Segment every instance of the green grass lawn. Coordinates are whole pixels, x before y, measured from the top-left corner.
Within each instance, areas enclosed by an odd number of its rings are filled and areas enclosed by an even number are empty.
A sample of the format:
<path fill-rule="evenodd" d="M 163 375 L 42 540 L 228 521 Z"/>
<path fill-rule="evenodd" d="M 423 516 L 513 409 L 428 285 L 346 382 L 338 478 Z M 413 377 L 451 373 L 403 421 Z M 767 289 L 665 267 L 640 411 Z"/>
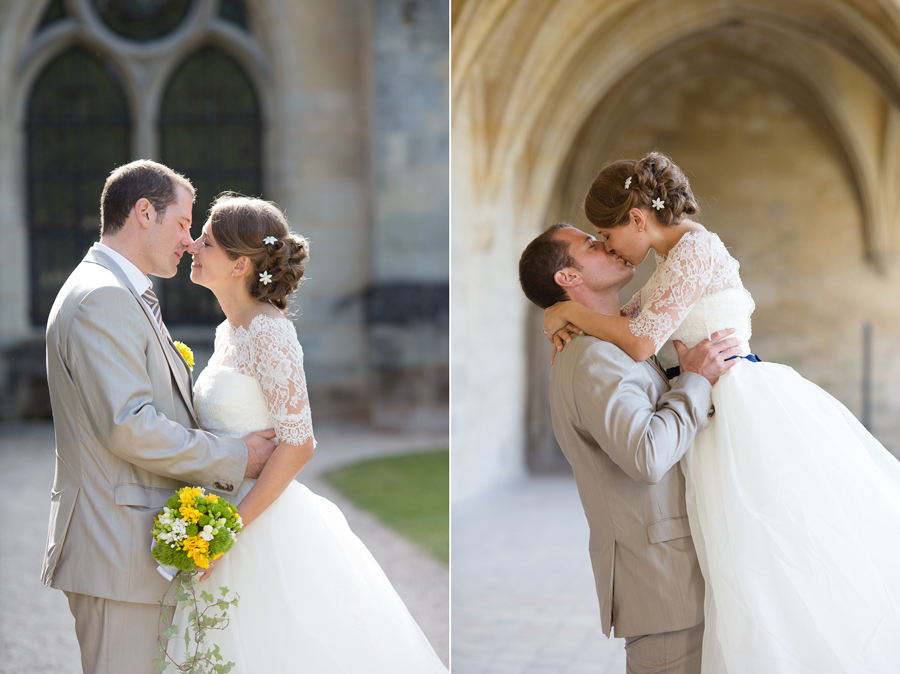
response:
<path fill-rule="evenodd" d="M 449 451 L 438 451 L 368 460 L 326 472 L 324 478 L 357 505 L 373 514 L 391 528 L 420 545 L 445 564 L 449 563 Z"/>

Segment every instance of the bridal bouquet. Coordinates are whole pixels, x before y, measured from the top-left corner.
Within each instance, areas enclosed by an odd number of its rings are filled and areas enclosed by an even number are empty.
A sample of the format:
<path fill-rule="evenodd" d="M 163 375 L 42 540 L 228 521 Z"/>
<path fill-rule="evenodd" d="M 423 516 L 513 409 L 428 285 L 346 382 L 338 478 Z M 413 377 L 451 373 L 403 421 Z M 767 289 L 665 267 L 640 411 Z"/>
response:
<path fill-rule="evenodd" d="M 186 613 L 187 619 L 183 634 L 186 661 L 178 664 L 168 651 L 168 640 L 177 635 L 180 628 L 173 624 L 159 635 L 157 650 L 162 654 L 153 663 L 156 671 L 163 671 L 171 662 L 178 671 L 191 674 L 224 673 L 230 670 L 234 663 L 223 663 L 218 646 L 208 647 L 205 634 L 211 629 L 225 629 L 228 624 L 227 609 L 237 605 L 239 598 L 227 599 L 228 587 L 220 587 L 221 597 L 216 599 L 206 591 L 197 592 L 195 577 L 198 567 L 208 569 L 211 561 L 217 559 L 233 547 L 237 534 L 243 528 L 240 516 L 232 504 L 198 487 L 183 487 L 175 492 L 166 502 L 154 521 L 152 555 L 160 564 L 158 571 L 169 580 L 177 577 L 180 584 L 174 596 L 182 615 Z M 169 609 L 163 596 L 159 601 L 161 609 L 160 620 L 165 625 L 169 619 Z"/>
<path fill-rule="evenodd" d="M 196 567 L 209 568 L 209 562 L 218 558 L 231 549 L 242 526 L 240 515 L 232 504 L 212 494 L 207 494 L 200 487 L 183 487 L 167 500 L 165 505 L 156 518 L 152 532 L 155 542 L 151 554 L 162 566 L 192 573 Z M 170 579 L 173 574 L 164 574 Z"/>

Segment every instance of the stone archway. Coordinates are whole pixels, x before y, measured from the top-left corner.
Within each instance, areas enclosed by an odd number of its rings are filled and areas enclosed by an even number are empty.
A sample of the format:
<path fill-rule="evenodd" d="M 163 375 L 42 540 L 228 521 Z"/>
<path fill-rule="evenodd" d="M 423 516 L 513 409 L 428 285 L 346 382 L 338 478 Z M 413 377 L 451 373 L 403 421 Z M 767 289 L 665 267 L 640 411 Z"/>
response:
<path fill-rule="evenodd" d="M 884 302 L 856 302 L 847 285 L 856 284 L 862 293 L 881 293 L 895 310 L 900 298 L 889 295 L 900 241 L 898 222 L 898 95 L 900 14 L 895 3 L 827 2 L 571 2 L 539 7 L 533 2 L 478 2 L 470 0 L 454 16 L 454 251 L 490 270 L 493 290 L 506 301 L 501 320 L 473 286 L 455 289 L 462 305 L 453 310 L 469 326 L 489 321 L 505 326 L 500 340 L 509 347 L 501 358 L 473 353 L 465 335 L 454 332 L 454 424 L 475 420 L 453 436 L 463 462 L 472 441 L 498 447 L 480 465 L 501 480 L 521 470 L 525 445 L 531 465 L 554 465 L 552 443 L 538 411 L 546 408 L 546 347 L 536 337 L 536 312 L 528 307 L 515 285 L 515 263 L 522 248 L 539 230 L 557 219 L 578 219 L 577 201 L 599 165 L 621 153 L 633 154 L 656 148 L 685 155 L 701 172 L 694 185 L 717 201 L 706 213 L 718 222 L 738 222 L 736 195 L 704 176 L 716 174 L 700 157 L 724 161 L 722 145 L 691 154 L 679 133 L 697 141 L 698 127 L 683 118 L 702 109 L 690 102 L 685 86 L 709 95 L 711 83 L 746 83 L 756 100 L 787 107 L 785 123 L 796 126 L 796 155 L 802 158 L 783 175 L 781 185 L 793 186 L 793 195 L 778 194 L 778 181 L 770 178 L 778 152 L 734 175 L 761 184 L 757 208 L 785 203 L 792 217 L 804 207 L 802 171 L 819 171 L 813 183 L 834 185 L 824 199 L 832 206 L 823 221 L 815 206 L 805 213 L 823 224 L 823 236 L 834 235 L 828 218 L 841 221 L 851 263 L 838 266 L 847 275 L 843 285 L 800 260 L 795 275 L 769 275 L 814 288 L 835 288 L 828 310 L 809 312 L 805 320 L 836 325 L 829 338 L 794 321 L 811 342 L 807 349 L 789 347 L 775 324 L 790 302 L 770 299 L 785 294 L 761 285 L 761 304 L 769 309 L 756 331 L 770 351 L 789 360 L 854 407 L 858 400 L 859 322 L 873 320 L 881 332 L 900 329 Z M 888 373 L 900 369 L 885 347 L 880 420 L 883 437 L 900 441 L 900 427 L 889 419 Z M 816 250 L 834 263 L 841 254 L 832 246 L 812 246 L 803 229 L 773 218 L 800 250 Z M 504 419 L 516 420 L 520 430 L 501 429 L 467 401 L 476 396 L 490 408 L 506 404 Z M 773 257 L 735 230 L 736 255 L 747 263 Z M 675 104 L 679 97 L 681 130 L 651 111 Z M 723 130 L 718 138 L 741 139 L 742 129 Z M 749 121 L 744 110 L 730 110 L 736 124 Z M 715 114 L 728 116 L 729 106 L 713 106 Z M 466 469 L 455 473 L 462 485 L 469 482 Z M 467 284 L 468 277 L 455 268 L 453 278 Z M 795 305 L 808 308 L 816 304 L 807 297 Z M 508 446 L 512 437 L 519 447 L 516 457 Z M 517 406 L 509 402 L 526 390 Z"/>

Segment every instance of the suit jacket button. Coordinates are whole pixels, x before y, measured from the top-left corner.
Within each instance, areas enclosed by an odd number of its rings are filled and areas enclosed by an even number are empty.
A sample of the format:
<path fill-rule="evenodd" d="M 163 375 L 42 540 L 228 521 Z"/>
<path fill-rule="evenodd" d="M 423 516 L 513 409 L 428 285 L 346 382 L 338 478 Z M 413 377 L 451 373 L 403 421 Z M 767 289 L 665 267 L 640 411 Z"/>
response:
<path fill-rule="evenodd" d="M 229 492 L 232 492 L 234 488 L 233 485 L 229 484 L 227 486 L 226 484 L 225 490 Z"/>
<path fill-rule="evenodd" d="M 711 405 L 707 413 L 707 418 L 710 419 L 714 416 L 715 412 L 715 406 Z"/>
<path fill-rule="evenodd" d="M 214 483 L 214 487 L 217 489 L 221 490 L 225 490 L 226 489 L 224 485 L 217 481 L 217 482 Z"/>

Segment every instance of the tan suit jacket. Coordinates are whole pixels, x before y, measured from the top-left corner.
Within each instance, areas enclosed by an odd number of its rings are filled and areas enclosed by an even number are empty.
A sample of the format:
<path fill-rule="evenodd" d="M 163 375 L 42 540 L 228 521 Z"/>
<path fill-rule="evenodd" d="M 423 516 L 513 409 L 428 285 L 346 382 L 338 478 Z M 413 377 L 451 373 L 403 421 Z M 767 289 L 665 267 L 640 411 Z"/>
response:
<path fill-rule="evenodd" d="M 200 430 L 193 410 L 190 374 L 184 362 L 118 265 L 105 253 L 94 246 L 66 282 L 51 309 L 47 331 L 47 369 L 56 436 L 57 456 L 48 538 L 42 573 L 43 584 L 66 591 L 125 602 L 155 603 L 168 587 L 150 554 L 152 521 L 155 515 L 173 491 L 186 483 L 233 495 L 241 485 L 249 456 L 243 440 L 221 439 Z"/>
<path fill-rule="evenodd" d="M 702 376 L 688 372 L 680 376 L 671 390 L 656 358 L 637 364 L 616 346 L 588 336 L 579 336 L 558 354 L 552 369 L 550 398 L 554 433 L 572 467 L 590 530 L 589 547 L 605 635 L 614 624 L 616 638 L 688 629 L 703 622 L 704 587 L 687 520 L 684 477 L 677 463 L 693 442 L 696 433 L 709 425 L 711 385 Z"/>

